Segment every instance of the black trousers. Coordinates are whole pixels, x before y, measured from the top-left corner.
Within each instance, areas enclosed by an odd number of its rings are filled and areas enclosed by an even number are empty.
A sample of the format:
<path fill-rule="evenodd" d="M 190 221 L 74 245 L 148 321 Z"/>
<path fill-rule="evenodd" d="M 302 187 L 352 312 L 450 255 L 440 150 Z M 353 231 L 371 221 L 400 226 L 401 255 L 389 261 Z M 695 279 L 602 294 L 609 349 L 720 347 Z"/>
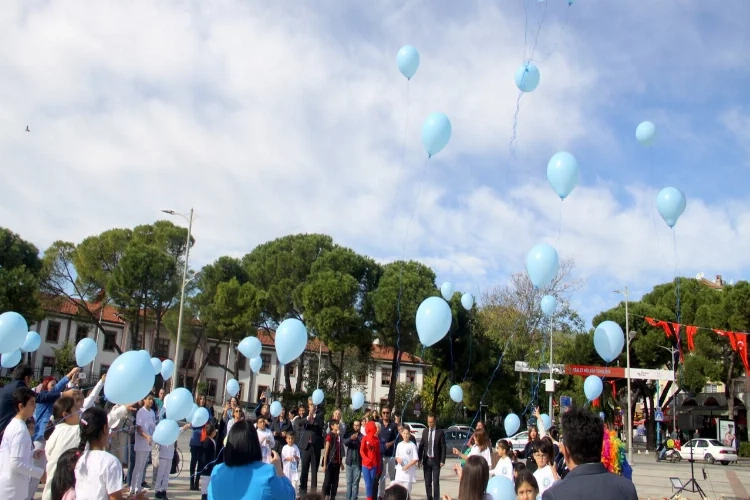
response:
<path fill-rule="evenodd" d="M 320 462 L 321 450 L 312 444 L 307 449 L 301 450 L 301 470 L 299 487 L 301 492 L 306 492 L 308 489 L 308 476 L 310 469 L 312 469 L 311 488 L 313 491 L 317 490 L 317 475 Z"/>
<path fill-rule="evenodd" d="M 195 473 L 200 471 L 199 465 L 202 460 L 203 448 L 199 446 L 190 446 L 190 451 L 191 455 L 189 473 L 190 471 L 190 483 L 191 487 L 196 488 L 199 483 L 199 478 Z"/>
<path fill-rule="evenodd" d="M 440 470 L 441 472 L 440 464 L 437 460 L 429 458 L 428 457 L 423 466 L 426 494 L 428 500 L 440 500 Z"/>
<path fill-rule="evenodd" d="M 339 482 L 339 478 L 341 469 L 341 464 L 331 463 L 326 468 L 323 485 L 323 492 L 324 497 L 330 497 L 330 499 L 334 499 L 336 495 Z"/>

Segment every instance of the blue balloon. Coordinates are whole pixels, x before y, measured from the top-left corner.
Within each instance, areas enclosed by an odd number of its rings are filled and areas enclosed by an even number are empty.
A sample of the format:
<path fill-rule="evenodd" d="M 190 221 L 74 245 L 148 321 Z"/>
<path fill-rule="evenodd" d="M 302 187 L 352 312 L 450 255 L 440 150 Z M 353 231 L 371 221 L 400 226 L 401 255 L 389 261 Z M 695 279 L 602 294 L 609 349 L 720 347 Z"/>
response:
<path fill-rule="evenodd" d="M 256 357 L 251 359 L 250 358 L 249 364 L 252 371 L 257 374 L 261 368 L 262 366 L 262 358 L 260 357 Z"/>
<path fill-rule="evenodd" d="M 365 401 L 365 397 L 363 393 L 359 391 L 356 391 L 352 396 L 352 407 L 355 411 L 359 409 L 364 405 Z"/>
<path fill-rule="evenodd" d="M 312 397 L 312 401 L 314 405 L 320 405 L 324 400 L 324 393 L 321 389 L 317 389 L 313 392 Z"/>
<path fill-rule="evenodd" d="M 463 391 L 460 385 L 453 385 L 450 389 L 449 391 L 450 397 L 455 403 L 461 403 L 463 400 Z"/>
<path fill-rule="evenodd" d="M 546 430 L 549 430 L 551 426 L 551 419 L 549 415 L 545 413 L 544 413 L 542 414 L 541 415 L 541 419 Z"/>
<path fill-rule="evenodd" d="M 163 419 L 157 425 L 153 433 L 153 441 L 162 446 L 168 446 L 174 444 L 178 438 L 180 429 L 177 423 L 173 420 L 167 419 Z"/>
<path fill-rule="evenodd" d="M 272 417 L 277 417 L 281 414 L 282 406 L 280 402 L 279 401 L 275 401 L 271 403 L 269 410 Z"/>
<path fill-rule="evenodd" d="M 452 131 L 451 122 L 444 113 L 436 112 L 429 115 L 423 124 L 422 131 L 422 140 L 425 151 L 431 157 L 440 152 L 448 143 L 450 139 Z"/>
<path fill-rule="evenodd" d="M 24 343 L 21 347 L 21 351 L 26 352 L 34 352 L 40 347 L 41 343 L 41 337 L 37 332 L 31 331 L 27 333 Z"/>
<path fill-rule="evenodd" d="M 162 365 L 162 361 L 158 358 L 154 357 L 150 359 L 154 370 L 154 374 L 157 375 L 161 373 Z"/>
<path fill-rule="evenodd" d="M 193 409 L 193 399 L 191 393 L 185 388 L 178 388 L 170 392 L 171 396 L 165 404 L 167 412 L 167 416 L 169 419 L 178 420 L 188 417 Z"/>
<path fill-rule="evenodd" d="M 260 356 L 262 350 L 262 346 L 260 340 L 256 337 L 252 336 L 248 336 L 241 341 L 238 346 L 238 350 L 242 353 L 244 357 L 248 359 L 252 359 Z"/>
<path fill-rule="evenodd" d="M 527 257 L 526 266 L 527 272 L 532 283 L 537 288 L 542 288 L 550 284 L 557 274 L 559 267 L 559 260 L 557 252 L 553 247 L 545 243 L 541 243 L 532 248 Z"/>
<path fill-rule="evenodd" d="M 190 411 L 186 417 L 185 418 L 186 421 L 191 422 L 193 417 L 200 407 L 195 403 L 193 403 L 193 404 Z M 164 411 L 166 415 L 166 408 Z"/>
<path fill-rule="evenodd" d="M 534 91 L 538 87 L 540 80 L 540 73 L 537 67 L 531 62 L 527 61 L 518 68 L 515 74 L 515 83 L 519 90 L 526 93 Z"/>
<path fill-rule="evenodd" d="M 497 475 L 498 476 L 491 477 L 487 485 L 486 493 L 488 493 L 492 498 L 492 500 L 515 500 L 516 498 L 515 487 L 512 481 L 505 476 Z"/>
<path fill-rule="evenodd" d="M 546 316 L 550 317 L 554 315 L 556 311 L 557 306 L 557 302 L 555 297 L 551 295 L 545 295 L 541 301 L 541 307 L 542 311 Z"/>
<path fill-rule="evenodd" d="M 446 301 L 450 301 L 451 300 L 454 293 L 454 287 L 452 283 L 450 282 L 444 282 L 441 286 L 440 291 L 441 289 L 441 294 Z"/>
<path fill-rule="evenodd" d="M 440 341 L 448 332 L 450 328 L 452 320 L 452 312 L 447 302 L 439 297 L 429 297 L 421 303 L 416 313 L 416 325 L 417 331 L 420 341 L 424 346 L 428 347 Z"/>
<path fill-rule="evenodd" d="M 227 381 L 226 389 L 229 395 L 233 397 L 237 395 L 239 393 L 240 387 L 239 383 L 236 379 L 232 378 Z"/>
<path fill-rule="evenodd" d="M 604 361 L 608 363 L 614 361 L 621 353 L 623 349 L 625 341 L 623 330 L 617 322 L 609 321 L 604 321 L 596 327 L 594 335 L 594 345 L 597 352 Z"/>
<path fill-rule="evenodd" d="M 108 370 L 104 388 L 105 397 L 113 403 L 126 405 L 140 401 L 150 392 L 154 385 L 155 377 L 149 355 L 141 351 L 127 351 L 116 358 Z"/>
<path fill-rule="evenodd" d="M 20 348 L 14 351 L 9 353 L 3 353 L 0 357 L 0 365 L 3 368 L 12 368 L 19 364 L 22 358 L 22 354 Z"/>
<path fill-rule="evenodd" d="M 656 131 L 655 126 L 652 122 L 648 121 L 644 121 L 639 124 L 636 130 L 636 139 L 642 144 L 646 146 L 651 146 L 654 144 L 656 136 Z"/>
<path fill-rule="evenodd" d="M 162 360 L 161 374 L 165 382 L 170 379 L 174 373 L 174 369 L 175 367 L 174 363 L 171 359 L 167 359 L 163 361 Z"/>
<path fill-rule="evenodd" d="M 584 392 L 586 397 L 589 401 L 593 401 L 597 399 L 601 394 L 603 389 L 603 384 L 601 379 L 595 375 L 591 375 L 586 378 L 584 384 Z"/>
<path fill-rule="evenodd" d="M 194 411 L 191 417 L 191 423 L 192 427 L 203 427 L 208 421 L 210 416 L 207 408 L 201 407 Z"/>
<path fill-rule="evenodd" d="M 471 310 L 474 304 L 474 296 L 469 293 L 464 293 L 461 298 L 461 303 L 465 310 Z"/>
<path fill-rule="evenodd" d="M 568 0 L 568 6 L 572 6 L 573 5 L 575 0 Z"/>
<path fill-rule="evenodd" d="M 276 330 L 275 347 L 279 363 L 285 365 L 295 360 L 303 353 L 307 345 L 308 337 L 307 329 L 303 323 L 296 319 L 291 318 L 283 321 Z"/>
<path fill-rule="evenodd" d="M 571 154 L 567 152 L 558 152 L 550 159 L 547 169 L 547 178 L 555 191 L 561 199 L 565 199 L 573 190 L 577 186 L 579 172 L 576 158 Z"/>
<path fill-rule="evenodd" d="M 0 353 L 9 353 L 19 349 L 22 347 L 26 339 L 28 331 L 28 326 L 26 320 L 19 314 L 15 312 L 5 312 L 0 315 Z"/>
<path fill-rule="evenodd" d="M 399 71 L 409 80 L 414 76 L 420 64 L 420 57 L 417 49 L 410 45 L 405 45 L 398 51 L 396 60 Z"/>
<path fill-rule="evenodd" d="M 520 427 L 520 418 L 515 413 L 511 413 L 505 417 L 504 422 L 504 428 L 507 436 L 510 437 L 514 435 L 518 431 Z"/>
<path fill-rule="evenodd" d="M 658 212 L 670 228 L 673 228 L 684 211 L 686 207 L 686 200 L 684 194 L 678 189 L 671 187 L 666 187 L 659 192 L 656 203 Z"/>

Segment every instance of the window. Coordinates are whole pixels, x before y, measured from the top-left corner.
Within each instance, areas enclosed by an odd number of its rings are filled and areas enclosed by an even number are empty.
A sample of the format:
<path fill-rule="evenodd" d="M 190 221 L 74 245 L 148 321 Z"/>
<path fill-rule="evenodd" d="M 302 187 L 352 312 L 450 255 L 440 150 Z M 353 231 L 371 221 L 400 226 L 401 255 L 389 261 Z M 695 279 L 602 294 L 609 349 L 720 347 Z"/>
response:
<path fill-rule="evenodd" d="M 297 363 L 294 363 L 289 365 L 289 373 L 290 377 L 295 377 Z"/>
<path fill-rule="evenodd" d="M 48 321 L 47 327 L 46 338 L 47 343 L 57 344 L 59 341 L 59 336 L 61 324 L 56 321 Z"/>
<path fill-rule="evenodd" d="M 52 375 L 53 373 L 55 362 L 55 358 L 52 356 L 44 356 L 42 360 L 42 376 L 46 377 Z"/>
<path fill-rule="evenodd" d="M 208 358 L 208 364 L 215 366 L 219 366 L 221 357 L 221 350 L 220 346 L 212 346 L 209 351 Z"/>
<path fill-rule="evenodd" d="M 406 373 L 406 379 L 407 383 L 414 384 L 416 379 L 416 371 L 414 370 L 407 370 Z"/>
<path fill-rule="evenodd" d="M 161 357 L 165 358 L 169 357 L 170 338 L 160 338 L 156 340 L 154 356 L 157 357 Z"/>
<path fill-rule="evenodd" d="M 115 347 L 117 344 L 117 331 L 105 330 L 104 333 L 104 337 L 103 350 L 108 351 L 115 351 Z"/>
<path fill-rule="evenodd" d="M 239 392 L 238 392 L 236 397 L 241 401 L 243 400 L 244 396 L 244 383 L 239 383 Z"/>
<path fill-rule="evenodd" d="M 180 361 L 181 369 L 195 369 L 194 356 L 194 352 L 189 349 L 183 349 L 182 357 Z"/>
<path fill-rule="evenodd" d="M 390 368 L 381 367 L 381 386 L 390 386 L 391 380 L 391 372 Z"/>
<path fill-rule="evenodd" d="M 271 354 L 267 353 L 261 353 L 262 367 L 261 365 L 260 373 L 270 374 L 271 372 Z"/>
<path fill-rule="evenodd" d="M 361 372 L 361 373 L 357 375 L 357 383 L 361 384 L 365 384 L 367 381 L 368 373 L 366 372 Z"/>
<path fill-rule="evenodd" d="M 207 397 L 216 397 L 217 389 L 217 380 L 215 379 L 207 379 L 206 382 L 206 393 Z"/>
<path fill-rule="evenodd" d="M 89 335 L 89 327 L 86 325 L 79 325 L 78 327 L 77 325 L 76 336 L 76 345 L 83 339 L 88 337 Z"/>
<path fill-rule="evenodd" d="M 258 386 L 257 391 L 257 401 L 258 403 L 262 402 L 266 402 L 263 400 L 265 400 L 267 396 L 268 386 Z"/>
<path fill-rule="evenodd" d="M 237 362 L 238 370 L 241 371 L 246 371 L 247 367 L 247 360 L 241 353 L 237 352 Z"/>
<path fill-rule="evenodd" d="M 707 384 L 704 388 L 704 393 L 718 393 L 718 384 Z"/>
<path fill-rule="evenodd" d="M 106 374 L 108 370 L 110 367 L 110 365 L 106 365 L 102 364 L 101 366 L 100 364 L 99 377 L 100 378 L 105 374 Z"/>

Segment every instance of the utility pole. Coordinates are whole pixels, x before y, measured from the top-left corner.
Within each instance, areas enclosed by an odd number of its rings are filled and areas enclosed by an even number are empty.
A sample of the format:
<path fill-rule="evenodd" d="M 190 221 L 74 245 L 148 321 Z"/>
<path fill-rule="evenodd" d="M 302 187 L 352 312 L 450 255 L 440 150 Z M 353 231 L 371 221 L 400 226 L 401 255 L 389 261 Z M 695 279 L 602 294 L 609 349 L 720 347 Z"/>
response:
<path fill-rule="evenodd" d="M 631 333 L 629 328 L 628 293 L 628 288 L 626 285 L 623 290 L 615 290 L 615 293 L 623 294 L 625 303 L 625 324 L 626 346 L 627 351 L 626 356 L 626 369 L 627 391 L 627 419 L 626 417 L 627 429 L 628 457 L 628 462 L 632 463 L 632 441 L 633 437 L 632 422 L 631 378 L 630 373 L 630 349 Z"/>

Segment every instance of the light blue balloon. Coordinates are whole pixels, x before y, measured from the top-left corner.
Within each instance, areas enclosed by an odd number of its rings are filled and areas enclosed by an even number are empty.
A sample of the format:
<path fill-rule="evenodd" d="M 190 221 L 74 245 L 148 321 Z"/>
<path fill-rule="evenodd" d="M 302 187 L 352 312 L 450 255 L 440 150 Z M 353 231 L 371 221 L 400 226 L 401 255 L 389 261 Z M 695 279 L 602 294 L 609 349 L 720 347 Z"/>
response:
<path fill-rule="evenodd" d="M 620 325 L 612 321 L 604 321 L 596 327 L 594 335 L 594 345 L 597 352 L 604 361 L 608 363 L 612 362 L 621 354 L 625 342 L 624 333 Z"/>
<path fill-rule="evenodd" d="M 153 367 L 154 373 L 156 375 L 157 375 L 162 372 L 161 371 L 162 367 L 162 363 L 160 359 L 155 357 L 151 358 L 151 363 Z"/>
<path fill-rule="evenodd" d="M 416 48 L 410 45 L 405 45 L 398 51 L 396 60 L 399 71 L 409 80 L 414 76 L 420 64 L 420 57 Z"/>
<path fill-rule="evenodd" d="M 20 348 L 14 351 L 9 353 L 3 353 L 0 357 L 0 365 L 3 368 L 12 368 L 19 364 L 22 358 L 22 354 Z"/>
<path fill-rule="evenodd" d="M 564 199 L 571 193 L 578 183 L 579 170 L 576 158 L 571 154 L 567 152 L 558 152 L 549 160 L 547 171 L 547 178 L 555 191 L 561 199 Z"/>
<path fill-rule="evenodd" d="M 269 410 L 272 417 L 277 417 L 281 414 L 282 406 L 280 402 L 279 401 L 275 401 L 271 403 Z"/>
<path fill-rule="evenodd" d="M 164 382 L 168 380 L 173 376 L 175 367 L 174 363 L 171 359 L 167 359 L 162 362 L 161 372 Z"/>
<path fill-rule="evenodd" d="M 452 320 L 452 312 L 448 303 L 440 297 L 429 297 L 422 302 L 419 307 L 416 314 L 416 325 L 417 331 L 420 341 L 424 346 L 428 347 L 440 341 L 448 332 L 450 328 Z"/>
<path fill-rule="evenodd" d="M 493 500 L 515 500 L 516 498 L 515 487 L 512 481 L 504 476 L 498 475 L 491 478 L 488 482 L 486 492 L 491 496 Z"/>
<path fill-rule="evenodd" d="M 450 282 L 444 282 L 441 286 L 440 291 L 441 289 L 441 294 L 446 301 L 450 301 L 451 300 L 454 293 L 454 287 L 452 283 Z"/>
<path fill-rule="evenodd" d="M 230 396 L 234 397 L 235 396 L 239 393 L 240 387 L 239 382 L 235 379 L 232 378 L 227 381 L 226 389 Z"/>
<path fill-rule="evenodd" d="M 573 5 L 575 0 L 568 0 L 568 6 L 572 6 Z"/>
<path fill-rule="evenodd" d="M 260 356 L 262 349 L 262 345 L 260 341 L 257 337 L 252 336 L 248 336 L 241 341 L 238 346 L 238 350 L 242 353 L 245 358 L 250 359 L 256 358 Z"/>
<path fill-rule="evenodd" d="M 171 396 L 168 402 L 165 403 L 168 418 L 175 420 L 180 420 L 188 417 L 193 409 L 193 399 L 191 393 L 185 388 L 178 388 L 171 392 Z"/>
<path fill-rule="evenodd" d="M 603 384 L 601 379 L 595 375 L 591 375 L 586 378 L 584 384 L 584 392 L 586 397 L 589 401 L 593 401 L 597 399 L 601 394 L 603 389 Z"/>
<path fill-rule="evenodd" d="M 640 123 L 637 127 L 636 132 L 636 139 L 642 144 L 646 146 L 651 146 L 654 144 L 656 136 L 656 130 L 655 125 L 649 121 L 645 121 Z"/>
<path fill-rule="evenodd" d="M 444 113 L 436 112 L 430 114 L 424 122 L 422 129 L 422 140 L 425 151 L 431 157 L 440 152 L 448 143 L 450 139 L 452 131 L 451 122 Z"/>
<path fill-rule="evenodd" d="M 450 389 L 449 391 L 450 397 L 455 403 L 461 403 L 463 400 L 463 391 L 460 385 L 453 385 Z"/>
<path fill-rule="evenodd" d="M 541 300 L 541 309 L 545 316 L 550 317 L 554 315 L 556 311 L 557 306 L 557 302 L 555 297 L 551 295 L 545 295 Z"/>
<path fill-rule="evenodd" d="M 154 385 L 155 377 L 149 355 L 141 351 L 127 351 L 116 358 L 108 370 L 104 388 L 105 397 L 113 403 L 126 405 L 140 401 L 150 392 Z"/>
<path fill-rule="evenodd" d="M 527 272 L 532 283 L 537 288 L 543 288 L 552 282 L 557 274 L 559 267 L 559 260 L 557 252 L 553 247 L 545 243 L 541 243 L 532 248 L 527 257 L 526 266 Z"/>
<path fill-rule="evenodd" d="M 656 203 L 658 212 L 671 229 L 676 225 L 677 221 L 684 211 L 686 207 L 686 200 L 684 194 L 678 189 L 671 187 L 666 187 L 659 192 Z"/>
<path fill-rule="evenodd" d="M 307 346 L 308 336 L 306 327 L 302 322 L 294 318 L 290 318 L 283 321 L 276 330 L 275 347 L 279 363 L 285 365 L 292 362 L 302 354 Z"/>
<path fill-rule="evenodd" d="M 260 370 L 262 366 L 262 358 L 260 357 L 257 357 L 250 359 L 249 364 L 251 369 L 253 373 L 257 374 Z"/>
<path fill-rule="evenodd" d="M 209 413 L 207 409 L 203 407 L 199 407 L 193 414 L 191 420 L 191 427 L 202 427 L 208 422 L 209 418 Z"/>
<path fill-rule="evenodd" d="M 365 397 L 363 393 L 359 391 L 356 391 L 352 396 L 352 407 L 355 411 L 359 409 L 364 405 L 365 401 Z"/>
<path fill-rule="evenodd" d="M 504 428 L 507 436 L 511 437 L 516 434 L 520 427 L 520 418 L 515 413 L 511 413 L 505 417 L 504 422 Z"/>
<path fill-rule="evenodd" d="M 527 61 L 518 68 L 515 74 L 515 83 L 519 90 L 526 93 L 534 91 L 538 86 L 540 82 L 540 73 L 537 67 L 531 62 Z"/>
<path fill-rule="evenodd" d="M 23 345 L 26 339 L 28 331 L 28 326 L 26 320 L 19 314 L 15 312 L 5 312 L 0 315 L 0 353 L 9 353 L 20 349 Z"/>
<path fill-rule="evenodd" d="M 21 351 L 26 352 L 34 352 L 40 347 L 41 343 L 41 337 L 37 332 L 31 331 L 27 333 L 24 343 L 21 347 Z"/>
<path fill-rule="evenodd" d="M 194 402 L 189 413 L 185 418 L 186 421 L 191 422 L 193 417 L 200 407 L 195 403 Z M 165 415 L 166 413 L 166 408 L 165 410 Z"/>
<path fill-rule="evenodd" d="M 97 354 L 97 343 L 92 339 L 87 337 L 80 340 L 77 345 L 75 351 L 76 363 L 80 368 L 93 362 Z"/>
<path fill-rule="evenodd" d="M 153 441 L 162 446 L 168 446 L 173 444 L 177 441 L 179 434 L 179 425 L 174 420 L 166 419 L 162 419 L 157 425 L 153 433 Z"/>
<path fill-rule="evenodd" d="M 472 294 L 468 293 L 464 293 L 461 298 L 461 303 L 465 310 L 471 310 L 474 304 L 474 298 Z"/>
<path fill-rule="evenodd" d="M 314 405 L 320 405 L 324 400 L 324 393 L 321 389 L 317 389 L 313 392 L 312 396 L 312 400 Z"/>
<path fill-rule="evenodd" d="M 545 413 L 544 413 L 542 414 L 541 415 L 541 419 L 545 429 L 549 430 L 551 426 L 551 419 L 549 415 Z"/>

